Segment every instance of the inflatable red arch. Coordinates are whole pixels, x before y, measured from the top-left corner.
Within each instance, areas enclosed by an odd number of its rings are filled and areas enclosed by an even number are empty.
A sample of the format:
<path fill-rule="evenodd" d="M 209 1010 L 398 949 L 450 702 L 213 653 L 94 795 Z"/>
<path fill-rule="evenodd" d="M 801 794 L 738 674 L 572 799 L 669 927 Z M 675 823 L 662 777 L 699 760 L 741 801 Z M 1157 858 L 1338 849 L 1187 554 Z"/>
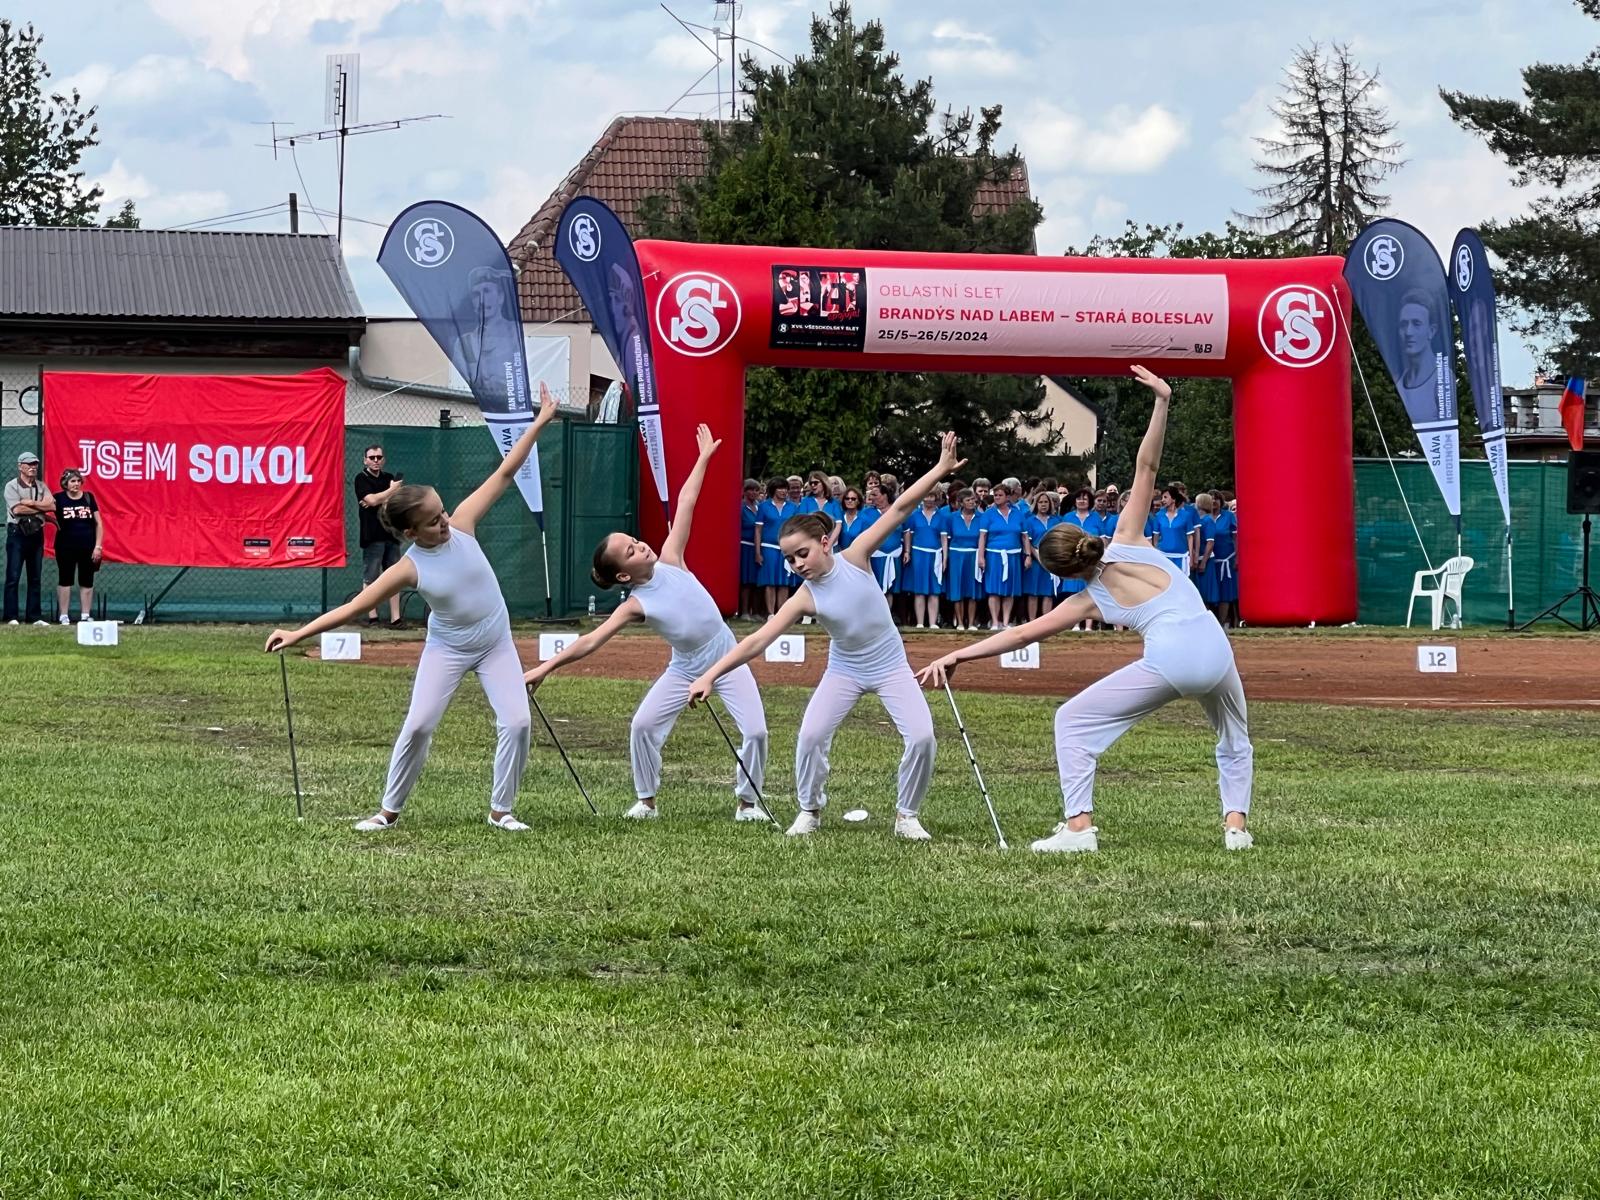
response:
<path fill-rule="evenodd" d="M 1354 621 L 1357 603 L 1353 548 L 1353 482 L 1347 299 L 1337 287 L 1344 261 L 1334 257 L 1270 260 L 1102 259 L 720 246 L 645 240 L 636 244 L 648 305 L 669 485 L 674 495 L 695 458 L 694 426 L 706 421 L 725 444 L 710 466 L 690 542 L 690 561 L 725 614 L 736 608 L 745 373 L 752 366 L 1122 376 L 1137 361 L 1166 376 L 1222 376 L 1233 380 L 1242 617 L 1255 625 L 1297 625 Z M 666 525 L 658 504 L 641 504 L 644 537 L 659 546 Z M 1006 463 L 973 463 L 968 472 L 997 476 Z M 1173 420 L 1184 421 L 1180 387 Z"/>

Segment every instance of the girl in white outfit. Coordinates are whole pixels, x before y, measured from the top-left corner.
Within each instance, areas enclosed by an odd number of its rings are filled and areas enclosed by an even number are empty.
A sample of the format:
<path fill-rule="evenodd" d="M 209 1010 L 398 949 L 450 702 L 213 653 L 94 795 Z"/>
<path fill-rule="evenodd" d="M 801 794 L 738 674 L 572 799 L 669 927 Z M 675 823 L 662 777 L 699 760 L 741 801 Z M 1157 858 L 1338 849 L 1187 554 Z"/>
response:
<path fill-rule="evenodd" d="M 684 566 L 683 555 L 707 465 L 720 443 L 703 423 L 698 429 L 699 458 L 679 493 L 675 518 L 659 555 L 642 541 L 620 532 L 606 536 L 596 550 L 591 578 L 604 589 L 622 584 L 630 589 L 629 597 L 597 628 L 524 676 L 535 689 L 549 673 L 592 654 L 630 623 L 641 621 L 668 642 L 673 652 L 666 671 L 648 691 L 632 719 L 629 748 L 638 802 L 624 815 L 635 820 L 657 818 L 656 798 L 661 778 L 661 749 L 686 703 L 693 679 L 734 646 L 734 637 L 704 586 Z M 746 665 L 719 680 L 716 689 L 742 733 L 741 768 L 734 764 L 735 821 L 768 821 L 756 794 L 764 777 L 768 740 L 764 710 L 753 675 Z"/>
<path fill-rule="evenodd" d="M 877 693 L 906 746 L 899 767 L 895 836 L 914 840 L 930 840 L 917 817 L 931 778 L 936 747 L 930 711 L 910 669 L 902 641 L 891 616 L 888 601 L 871 570 L 871 556 L 889 536 L 898 536 L 908 515 L 941 478 L 957 469 L 955 434 L 945 434 L 939 463 L 902 494 L 876 522 L 862 530 L 843 553 L 833 553 L 833 519 L 825 514 L 804 514 L 785 521 L 779 543 L 788 566 L 804 583 L 763 627 L 726 653 L 692 684 L 690 704 L 707 698 L 721 677 L 750 661 L 803 616 L 815 616 L 831 636 L 828 666 L 805 711 L 796 748 L 796 787 L 800 813 L 788 831 L 791 836 L 811 834 L 819 828 L 833 735 L 863 693 Z"/>
<path fill-rule="evenodd" d="M 1093 784 L 1098 757 L 1137 721 L 1179 696 L 1198 699 L 1218 737 L 1216 753 L 1226 849 L 1243 851 L 1253 844 L 1246 826 L 1253 779 L 1253 751 L 1248 735 L 1246 701 L 1227 636 L 1182 572 L 1144 538 L 1142 523 L 1124 518 L 1109 544 L 1071 524 L 1057 525 L 1043 536 L 1039 556 L 1053 575 L 1086 580 L 1086 588 L 1040 618 L 944 656 L 920 672 L 923 682 L 941 686 L 959 662 L 1002 654 L 1068 629 L 1087 618 L 1132 628 L 1144 638 L 1144 657 L 1095 683 L 1061 706 L 1056 716 L 1056 744 L 1065 818 L 1052 835 L 1031 844 L 1039 852 L 1096 851 L 1098 831 L 1093 822 Z M 1129 490 L 1128 513 L 1148 511 L 1163 444 L 1171 387 L 1139 365 L 1133 374 L 1156 394 L 1152 416 L 1138 454 L 1135 479 Z"/>
<path fill-rule="evenodd" d="M 474 534 L 477 524 L 504 492 L 526 460 L 541 431 L 557 413 L 555 400 L 541 383 L 541 410 L 493 474 L 449 515 L 433 488 L 408 484 L 396 490 L 379 510 L 383 524 L 411 545 L 405 555 L 348 603 L 291 632 L 275 630 L 265 645 L 269 653 L 344 624 L 411 587 L 421 595 L 431 610 L 426 638 L 414 682 L 410 707 L 392 755 L 380 811 L 354 826 L 361 832 L 392 828 L 422 770 L 433 734 L 464 675 L 475 670 L 497 719 L 497 743 L 488 823 L 506 831 L 525 831 L 528 827 L 512 814 L 528 753 L 530 716 L 522 666 L 512 639 L 508 610 L 496 578 Z"/>

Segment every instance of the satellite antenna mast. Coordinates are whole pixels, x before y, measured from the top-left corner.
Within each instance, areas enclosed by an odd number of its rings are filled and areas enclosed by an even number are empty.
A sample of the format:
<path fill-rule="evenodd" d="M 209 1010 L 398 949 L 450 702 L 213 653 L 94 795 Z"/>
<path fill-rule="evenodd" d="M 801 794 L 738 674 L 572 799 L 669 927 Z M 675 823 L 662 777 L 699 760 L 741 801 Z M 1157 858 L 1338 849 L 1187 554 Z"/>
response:
<path fill-rule="evenodd" d="M 351 136 L 397 129 L 410 124 L 444 118 L 445 114 L 433 114 L 359 124 L 359 87 L 360 53 L 326 55 L 325 111 L 324 118 L 330 127 L 305 133 L 277 135 L 274 126 L 273 147 L 275 155 L 279 144 L 286 143 L 292 149 L 298 140 L 320 141 L 338 137 L 337 157 L 338 189 L 336 240 L 342 241 L 343 209 L 347 139 Z"/>

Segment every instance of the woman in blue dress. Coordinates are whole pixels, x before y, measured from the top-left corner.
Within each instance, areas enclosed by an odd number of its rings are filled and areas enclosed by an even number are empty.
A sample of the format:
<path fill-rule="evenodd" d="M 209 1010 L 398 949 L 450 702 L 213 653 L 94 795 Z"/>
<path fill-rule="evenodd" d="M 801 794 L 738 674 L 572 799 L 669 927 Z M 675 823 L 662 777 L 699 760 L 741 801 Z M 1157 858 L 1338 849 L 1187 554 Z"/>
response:
<path fill-rule="evenodd" d="M 909 558 L 908 542 L 909 530 L 903 526 L 886 536 L 871 558 L 872 571 L 881 589 L 893 607 L 895 597 L 902 592 L 905 560 Z M 868 498 L 869 511 L 874 512 L 874 523 L 883 519 L 893 505 L 898 493 L 898 480 L 891 474 L 883 473 L 876 486 L 869 485 Z"/>
<path fill-rule="evenodd" d="M 758 581 L 763 588 L 767 615 L 774 614 L 788 598 L 790 590 L 789 575 L 779 545 L 779 532 L 783 524 L 794 512 L 788 502 L 787 481 L 782 478 L 772 478 L 767 485 L 767 498 L 761 502 L 758 512 L 757 566 L 758 570 Z"/>
<path fill-rule="evenodd" d="M 1218 619 L 1225 627 L 1234 624 L 1238 593 L 1238 581 L 1236 572 L 1238 516 L 1223 503 L 1221 493 L 1212 493 L 1217 505 L 1211 534 L 1212 548 L 1207 561 L 1202 594 L 1213 606 Z"/>
<path fill-rule="evenodd" d="M 822 511 L 835 520 L 834 541 L 837 545 L 840 523 L 843 513 L 841 500 L 845 485 L 837 476 L 827 476 L 817 473 L 823 482 L 822 491 Z"/>
<path fill-rule="evenodd" d="M 847 487 L 842 495 L 841 504 L 840 530 L 836 546 L 841 551 L 848 548 L 858 536 L 876 521 L 876 510 L 864 508 L 862 491 L 854 487 Z"/>
<path fill-rule="evenodd" d="M 910 536 L 910 561 L 906 565 L 906 587 L 912 598 L 916 629 L 939 628 L 939 599 L 947 570 L 948 510 L 943 507 L 941 490 L 937 487 L 924 496 L 920 505 L 907 520 Z"/>
<path fill-rule="evenodd" d="M 993 503 L 984 513 L 979 548 L 981 577 L 988 600 L 991 628 L 996 630 L 1011 627 L 1015 598 L 1021 594 L 1023 573 L 1031 561 L 1031 542 L 1025 529 L 1030 514 L 1013 504 L 1020 491 L 1020 481 L 1007 477 L 992 489 Z"/>
<path fill-rule="evenodd" d="M 953 605 L 956 631 L 977 630 L 979 602 L 984 594 L 977 572 L 978 546 L 982 532 L 982 515 L 977 512 L 976 495 L 971 488 L 962 488 L 955 498 L 955 511 L 947 510 L 946 527 L 948 553 L 946 595 Z"/>
<path fill-rule="evenodd" d="M 756 555 L 760 514 L 761 485 L 757 479 L 745 479 L 743 487 L 743 500 L 740 513 L 740 616 L 751 619 L 756 618 L 760 600 L 759 572 Z"/>
<path fill-rule="evenodd" d="M 1094 510 L 1095 496 L 1086 486 L 1074 493 L 1072 510 L 1061 517 L 1056 524 L 1072 524 L 1092 536 L 1111 536 L 1105 531 L 1105 520 Z M 1062 602 L 1084 590 L 1087 581 L 1075 578 L 1061 579 L 1058 594 Z M 1086 622 L 1074 627 L 1074 631 L 1093 628 L 1092 623 Z"/>
<path fill-rule="evenodd" d="M 1160 494 L 1162 508 L 1151 517 L 1154 530 L 1155 548 L 1163 553 L 1182 574 L 1189 575 L 1192 561 L 1192 534 L 1197 531 L 1197 519 L 1192 515 L 1183 491 L 1175 484 L 1169 484 Z"/>
<path fill-rule="evenodd" d="M 1027 600 L 1028 619 L 1032 620 L 1052 607 L 1060 581 L 1048 572 L 1035 557 L 1023 574 L 1023 593 Z M 1054 492 L 1040 491 L 1033 499 L 1032 512 L 1027 523 L 1027 534 L 1032 545 L 1038 545 L 1044 534 L 1061 520 L 1056 511 L 1056 497 Z"/>

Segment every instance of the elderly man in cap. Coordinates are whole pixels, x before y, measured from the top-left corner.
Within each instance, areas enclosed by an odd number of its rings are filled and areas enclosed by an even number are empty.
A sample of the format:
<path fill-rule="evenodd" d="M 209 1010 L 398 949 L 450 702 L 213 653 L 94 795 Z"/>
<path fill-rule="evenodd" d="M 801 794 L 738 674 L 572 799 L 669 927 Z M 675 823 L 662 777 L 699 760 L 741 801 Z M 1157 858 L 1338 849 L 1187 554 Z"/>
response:
<path fill-rule="evenodd" d="M 7 525 L 6 536 L 6 564 L 2 620 L 11 626 L 19 625 L 18 589 L 24 566 L 27 573 L 26 620 L 33 624 L 44 625 L 41 608 L 41 582 L 45 521 L 53 517 L 55 506 L 53 495 L 39 483 L 40 460 L 33 452 L 23 452 L 17 459 L 17 477 L 5 484 L 3 494 Z"/>

